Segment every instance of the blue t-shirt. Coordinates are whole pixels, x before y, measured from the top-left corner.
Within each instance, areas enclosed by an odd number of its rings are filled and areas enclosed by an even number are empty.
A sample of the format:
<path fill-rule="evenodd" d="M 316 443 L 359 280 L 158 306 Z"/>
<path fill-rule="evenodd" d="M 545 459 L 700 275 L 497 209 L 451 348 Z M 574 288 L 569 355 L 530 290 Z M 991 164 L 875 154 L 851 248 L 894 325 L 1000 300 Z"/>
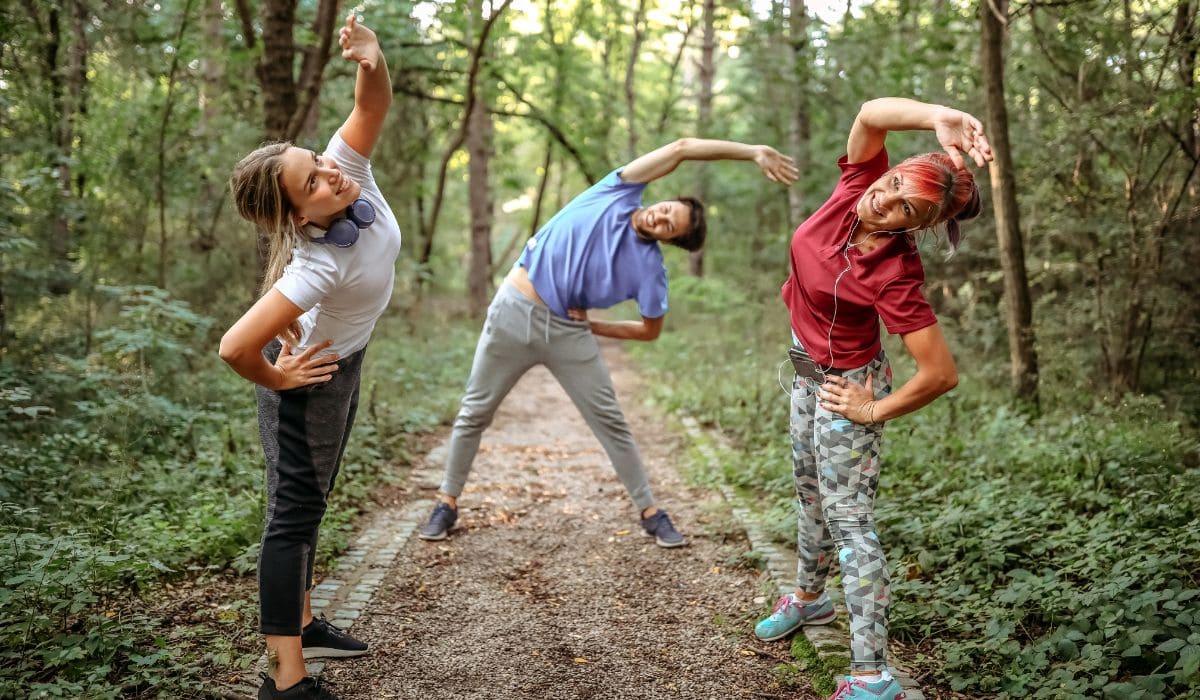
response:
<path fill-rule="evenodd" d="M 535 290 L 552 312 L 566 319 L 568 308 L 594 309 L 605 308 L 636 298 L 642 317 L 657 318 L 666 315 L 668 292 L 667 274 L 658 242 L 641 239 L 632 227 L 631 214 L 642 206 L 641 197 L 646 183 L 624 183 L 617 169 L 574 199 L 545 224 L 527 244 L 516 264 L 526 268 Z"/>

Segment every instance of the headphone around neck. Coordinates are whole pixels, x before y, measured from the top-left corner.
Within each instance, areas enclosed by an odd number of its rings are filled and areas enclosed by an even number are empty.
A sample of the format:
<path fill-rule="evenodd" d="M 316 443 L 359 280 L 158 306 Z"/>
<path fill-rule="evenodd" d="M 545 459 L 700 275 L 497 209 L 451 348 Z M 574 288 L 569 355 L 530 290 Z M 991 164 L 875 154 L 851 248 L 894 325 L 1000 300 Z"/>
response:
<path fill-rule="evenodd" d="M 351 247 L 358 239 L 360 230 L 368 227 L 375 221 L 376 213 L 372 204 L 365 199 L 359 198 L 347 207 L 343 216 L 331 222 L 324 236 L 320 238 L 312 238 L 314 242 L 331 245 L 341 248 Z"/>

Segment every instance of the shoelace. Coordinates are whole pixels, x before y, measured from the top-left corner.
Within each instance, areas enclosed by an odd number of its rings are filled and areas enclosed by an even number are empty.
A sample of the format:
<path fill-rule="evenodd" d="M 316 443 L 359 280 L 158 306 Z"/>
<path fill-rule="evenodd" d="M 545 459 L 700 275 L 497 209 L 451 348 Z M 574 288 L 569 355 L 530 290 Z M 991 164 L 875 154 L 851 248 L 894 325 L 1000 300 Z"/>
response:
<path fill-rule="evenodd" d="M 313 620 L 319 621 L 326 632 L 328 634 L 338 640 L 345 640 L 349 639 L 349 634 L 329 622 L 323 613 Z"/>
<path fill-rule="evenodd" d="M 830 700 L 839 700 L 850 697 L 850 693 L 856 688 L 860 688 L 869 690 L 863 682 L 857 680 L 849 681 L 843 680 L 840 683 L 835 694 Z"/>
<path fill-rule="evenodd" d="M 785 611 L 790 606 L 798 609 L 802 613 L 808 605 L 812 605 L 811 601 L 807 603 L 799 600 L 794 599 L 789 595 L 782 597 L 778 600 L 772 614 L 779 614 Z"/>

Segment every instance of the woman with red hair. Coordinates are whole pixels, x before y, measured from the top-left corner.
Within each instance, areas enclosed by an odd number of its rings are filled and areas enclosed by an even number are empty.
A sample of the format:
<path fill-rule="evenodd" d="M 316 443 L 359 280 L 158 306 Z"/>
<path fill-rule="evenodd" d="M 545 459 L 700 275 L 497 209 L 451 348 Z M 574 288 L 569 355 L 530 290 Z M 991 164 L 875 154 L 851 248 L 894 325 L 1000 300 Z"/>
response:
<path fill-rule="evenodd" d="M 793 344 L 789 354 L 797 373 L 792 389 L 791 432 L 795 488 L 798 496 L 798 567 L 795 591 L 779 599 L 772 615 L 756 625 L 756 635 L 766 641 L 784 638 L 803 625 L 829 623 L 835 616 L 824 586 L 835 551 L 840 564 L 851 631 L 851 672 L 832 697 L 841 700 L 904 698 L 902 688 L 886 669 L 888 569 L 874 524 L 873 507 L 880 466 L 879 447 L 884 422 L 918 410 L 957 384 L 956 366 L 932 309 L 920 290 L 925 276 L 914 233 L 943 227 L 951 249 L 959 245 L 959 221 L 975 217 L 981 206 L 973 175 L 963 164 L 964 153 L 980 167 L 993 158 L 980 121 L 963 111 L 901 98 L 883 98 L 864 103 L 851 129 L 846 154 L 838 162 L 842 174 L 830 198 L 795 231 L 791 245 L 791 273 L 781 292 L 789 311 Z M 888 131 L 932 130 L 945 152 L 918 155 L 891 167 L 884 143 Z M 890 333 L 899 334 L 918 367 L 913 377 L 892 392 L 890 366 L 880 343 L 880 319 Z"/>

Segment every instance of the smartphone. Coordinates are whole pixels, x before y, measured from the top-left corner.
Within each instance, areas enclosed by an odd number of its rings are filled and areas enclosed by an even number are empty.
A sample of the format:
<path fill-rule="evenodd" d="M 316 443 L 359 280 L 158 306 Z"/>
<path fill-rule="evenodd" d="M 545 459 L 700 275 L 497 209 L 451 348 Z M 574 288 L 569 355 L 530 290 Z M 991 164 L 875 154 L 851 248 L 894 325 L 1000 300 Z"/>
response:
<path fill-rule="evenodd" d="M 807 352 L 798 346 L 791 346 L 788 352 L 789 358 L 797 376 L 804 380 L 810 380 L 818 385 L 824 383 L 827 375 L 840 375 L 842 371 L 835 369 L 826 369 L 817 364 Z"/>

